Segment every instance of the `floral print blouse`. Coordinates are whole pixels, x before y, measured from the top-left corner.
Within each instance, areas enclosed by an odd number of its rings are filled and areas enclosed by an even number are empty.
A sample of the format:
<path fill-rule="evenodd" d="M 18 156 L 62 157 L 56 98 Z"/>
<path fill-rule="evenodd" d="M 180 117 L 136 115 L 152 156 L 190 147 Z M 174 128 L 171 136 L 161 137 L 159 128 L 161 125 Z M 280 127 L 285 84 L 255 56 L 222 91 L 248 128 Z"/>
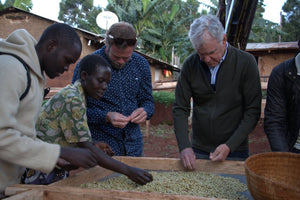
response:
<path fill-rule="evenodd" d="M 49 100 L 45 103 L 43 107 L 40 115 L 37 121 L 36 126 L 37 134 L 40 139 L 47 142 L 52 143 L 58 144 L 64 147 L 76 146 L 74 143 L 89 141 L 92 141 L 90 131 L 87 123 L 86 106 L 86 101 L 83 89 L 81 85 L 81 82 L 77 80 L 75 83 L 67 86 L 61 90 Z"/>

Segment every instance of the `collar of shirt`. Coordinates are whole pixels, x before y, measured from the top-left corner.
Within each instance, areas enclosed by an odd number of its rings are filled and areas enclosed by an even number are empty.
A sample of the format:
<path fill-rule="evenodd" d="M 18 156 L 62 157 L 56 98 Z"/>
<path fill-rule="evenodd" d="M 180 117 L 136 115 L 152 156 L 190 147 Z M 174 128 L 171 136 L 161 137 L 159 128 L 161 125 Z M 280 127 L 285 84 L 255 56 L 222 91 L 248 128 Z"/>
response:
<path fill-rule="evenodd" d="M 226 49 L 224 54 L 219 63 L 214 67 L 210 67 L 208 66 L 211 73 L 211 84 L 215 84 L 216 80 L 216 75 L 222 62 L 225 60 L 227 54 L 228 44 L 226 41 Z"/>
<path fill-rule="evenodd" d="M 295 58 L 295 63 L 297 70 L 297 75 L 300 76 L 300 54 L 299 52 Z"/>

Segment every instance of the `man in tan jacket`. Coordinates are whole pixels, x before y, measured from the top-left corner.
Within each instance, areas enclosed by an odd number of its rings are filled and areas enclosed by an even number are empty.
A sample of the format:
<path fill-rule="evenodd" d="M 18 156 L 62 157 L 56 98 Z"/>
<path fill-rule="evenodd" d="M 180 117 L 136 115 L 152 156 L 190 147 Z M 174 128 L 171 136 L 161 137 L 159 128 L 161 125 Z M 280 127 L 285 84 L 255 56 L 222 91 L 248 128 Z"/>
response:
<path fill-rule="evenodd" d="M 17 30 L 12 33 L 5 39 L 0 39 L 0 172 L 0 197 L 4 195 L 4 191 L 7 186 L 18 183 L 26 167 L 46 172 L 50 172 L 58 163 L 59 157 L 77 167 L 89 168 L 97 165 L 97 158 L 90 150 L 81 148 L 73 148 L 67 147 L 63 148 L 56 144 L 50 144 L 40 141 L 36 137 L 35 123 L 40 112 L 46 80 L 45 74 L 52 79 L 58 76 L 68 70 L 70 64 L 75 63 L 81 54 L 82 47 L 81 42 L 75 30 L 68 25 L 59 23 L 49 26 L 43 33 L 38 42 L 25 30 L 21 29 Z M 26 70 L 23 64 L 16 58 L 9 54 L 18 55 L 30 68 Z M 29 84 L 30 88 L 24 98 L 20 99 Z M 30 73 L 30 77 L 26 76 L 28 70 Z"/>

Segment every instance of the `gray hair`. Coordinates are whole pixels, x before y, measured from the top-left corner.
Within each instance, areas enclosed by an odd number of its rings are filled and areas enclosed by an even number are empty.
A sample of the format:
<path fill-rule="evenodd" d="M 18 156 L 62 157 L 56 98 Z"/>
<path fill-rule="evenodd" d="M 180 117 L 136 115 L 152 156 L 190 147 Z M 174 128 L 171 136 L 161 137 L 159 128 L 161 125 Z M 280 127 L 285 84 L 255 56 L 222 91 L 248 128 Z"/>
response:
<path fill-rule="evenodd" d="M 194 20 L 190 27 L 189 36 L 191 42 L 196 51 L 197 50 L 205 43 L 205 39 L 202 35 L 207 31 L 213 38 L 217 39 L 218 42 L 222 42 L 225 31 L 223 26 L 217 17 L 212 15 L 204 15 Z"/>

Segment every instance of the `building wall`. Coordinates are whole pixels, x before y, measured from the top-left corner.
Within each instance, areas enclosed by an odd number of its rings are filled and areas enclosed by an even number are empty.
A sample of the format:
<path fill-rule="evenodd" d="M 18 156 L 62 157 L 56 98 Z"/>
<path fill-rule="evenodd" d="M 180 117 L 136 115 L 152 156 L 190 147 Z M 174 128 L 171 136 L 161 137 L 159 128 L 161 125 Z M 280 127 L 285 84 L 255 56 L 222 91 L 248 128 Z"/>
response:
<path fill-rule="evenodd" d="M 0 26 L 1 24 L 0 38 L 5 38 L 12 32 L 17 29 L 25 29 L 37 39 L 38 39 L 41 33 L 40 29 L 41 30 L 43 30 L 50 25 L 54 23 L 48 20 L 44 20 L 33 15 L 28 15 L 27 13 L 17 12 L 13 12 L 11 13 L 7 13 L 3 15 L 0 15 Z"/>
<path fill-rule="evenodd" d="M 5 38 L 12 32 L 17 29 L 26 29 L 37 41 L 40 36 L 45 29 L 52 24 L 56 23 L 56 22 L 23 12 L 13 12 L 11 13 L 7 13 L 0 16 L 0 25 L 1 29 L 0 34 L 0 38 Z M 47 87 L 63 87 L 70 83 L 72 78 L 74 67 L 75 69 L 75 64 L 70 65 L 69 71 L 65 73 L 59 77 L 54 79 L 47 79 Z M 86 48 L 87 44 L 80 31 L 77 31 L 82 41 L 83 46 L 83 50 L 81 56 L 82 57 L 88 53 L 94 50 L 90 48 Z"/>
<path fill-rule="evenodd" d="M 289 59 L 294 57 L 296 55 L 298 48 L 298 42 L 294 41 L 296 42 L 291 42 L 269 43 L 251 43 L 247 44 L 247 46 L 246 51 L 254 55 L 257 60 L 260 75 L 265 77 L 270 75 L 274 67 L 283 62 Z"/>
<path fill-rule="evenodd" d="M 295 56 L 295 54 L 294 53 L 278 54 L 273 53 L 273 54 L 264 55 L 258 56 L 258 63 L 259 71 L 261 76 L 269 76 L 273 68 L 284 61 L 289 59 Z"/>

